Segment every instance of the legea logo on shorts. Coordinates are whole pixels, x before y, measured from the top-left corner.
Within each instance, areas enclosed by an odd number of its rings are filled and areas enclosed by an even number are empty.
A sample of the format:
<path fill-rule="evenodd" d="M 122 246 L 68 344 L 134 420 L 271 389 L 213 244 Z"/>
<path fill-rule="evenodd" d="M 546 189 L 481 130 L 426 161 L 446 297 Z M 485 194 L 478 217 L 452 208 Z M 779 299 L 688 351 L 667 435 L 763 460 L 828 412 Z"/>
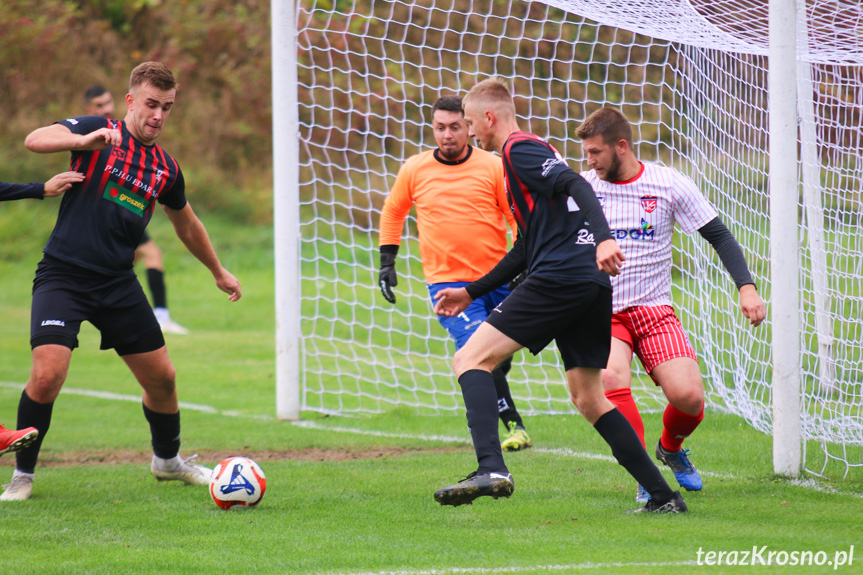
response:
<path fill-rule="evenodd" d="M 41 326 L 56 326 L 65 327 L 65 322 L 62 320 L 43 320 L 41 324 Z"/>
<path fill-rule="evenodd" d="M 108 182 L 103 197 L 119 205 L 141 217 L 143 217 L 144 210 L 147 208 L 150 202 L 131 191 L 119 186 L 113 182 Z"/>

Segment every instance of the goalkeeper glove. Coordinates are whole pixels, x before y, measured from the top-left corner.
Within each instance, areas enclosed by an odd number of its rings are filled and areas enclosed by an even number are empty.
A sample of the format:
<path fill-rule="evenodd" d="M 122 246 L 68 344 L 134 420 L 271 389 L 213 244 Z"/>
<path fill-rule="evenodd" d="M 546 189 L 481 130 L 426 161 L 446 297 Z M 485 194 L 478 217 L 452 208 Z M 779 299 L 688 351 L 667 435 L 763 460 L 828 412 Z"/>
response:
<path fill-rule="evenodd" d="M 398 246 L 391 246 L 381 246 L 381 254 L 380 252 L 381 265 L 379 275 L 379 286 L 385 299 L 392 304 L 396 304 L 396 298 L 392 288 L 398 285 L 397 276 L 395 270 L 395 261 L 398 249 Z"/>

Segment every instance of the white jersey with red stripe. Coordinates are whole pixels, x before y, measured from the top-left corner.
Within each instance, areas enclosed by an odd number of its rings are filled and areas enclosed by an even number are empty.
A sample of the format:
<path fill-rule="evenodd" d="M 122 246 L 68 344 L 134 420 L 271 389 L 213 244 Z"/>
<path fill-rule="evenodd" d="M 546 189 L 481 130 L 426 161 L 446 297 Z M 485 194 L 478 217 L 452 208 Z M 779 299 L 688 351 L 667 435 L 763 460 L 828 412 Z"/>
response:
<path fill-rule="evenodd" d="M 693 233 L 718 216 L 717 212 L 689 178 L 674 169 L 656 164 L 642 163 L 640 173 L 632 180 L 617 182 L 602 181 L 593 170 L 580 173 L 592 186 L 602 206 L 612 232 L 626 258 L 620 274 L 611 278 L 613 290 L 613 314 L 631 307 L 671 305 L 671 292 L 672 239 L 676 222 L 685 234 Z"/>

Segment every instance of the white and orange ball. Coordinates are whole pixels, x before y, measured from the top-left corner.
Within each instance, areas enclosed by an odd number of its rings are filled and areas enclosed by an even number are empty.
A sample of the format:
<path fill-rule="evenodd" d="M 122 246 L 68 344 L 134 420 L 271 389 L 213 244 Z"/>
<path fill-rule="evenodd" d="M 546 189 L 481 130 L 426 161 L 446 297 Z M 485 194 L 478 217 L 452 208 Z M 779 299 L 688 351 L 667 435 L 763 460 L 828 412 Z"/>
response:
<path fill-rule="evenodd" d="M 254 461 L 246 457 L 234 456 L 221 461 L 213 470 L 210 483 L 210 493 L 213 500 L 219 507 L 226 510 L 233 509 L 246 509 L 256 506 L 262 499 L 266 490 L 266 477 L 259 465 Z"/>

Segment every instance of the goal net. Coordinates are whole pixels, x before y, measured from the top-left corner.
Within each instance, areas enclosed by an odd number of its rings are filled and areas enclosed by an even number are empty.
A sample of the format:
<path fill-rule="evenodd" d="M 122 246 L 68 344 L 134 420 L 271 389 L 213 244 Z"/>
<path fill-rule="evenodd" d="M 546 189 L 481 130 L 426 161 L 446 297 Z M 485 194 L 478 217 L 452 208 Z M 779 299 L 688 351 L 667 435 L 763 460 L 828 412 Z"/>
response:
<path fill-rule="evenodd" d="M 428 414 L 463 410 L 461 395 L 450 366 L 454 347 L 432 312 L 421 269 L 414 214 L 407 220 L 397 263 L 397 304 L 388 304 L 377 291 L 379 211 L 403 161 L 435 145 L 429 125 L 431 103 L 444 94 L 463 95 L 477 81 L 496 74 L 512 81 L 521 128 L 548 139 L 576 171 L 582 169 L 582 152 L 574 130 L 595 108 L 614 105 L 631 118 L 639 159 L 674 166 L 694 180 L 738 239 L 769 310 L 771 287 L 768 177 L 767 0 L 580 0 L 540 2 L 302 0 L 297 7 L 300 144 L 302 327 L 301 408 L 326 412 L 379 412 L 401 407 Z M 863 271 L 860 192 L 863 181 L 863 54 L 859 48 L 863 9 L 855 2 L 809 0 L 798 46 L 801 174 L 799 234 L 784 241 L 800 243 L 802 426 L 807 471 L 842 476 L 860 465 L 863 440 Z M 736 288 L 711 247 L 698 235 L 677 234 L 674 250 L 674 305 L 699 355 L 710 408 L 738 415 L 761 432 L 771 432 L 771 323 L 752 329 L 738 309 Z M 572 413 L 557 352 L 551 347 L 535 357 L 524 351 L 515 356 L 510 381 L 517 408 L 525 414 Z M 661 410 L 667 402 L 635 362 L 634 394 L 643 409 Z"/>

